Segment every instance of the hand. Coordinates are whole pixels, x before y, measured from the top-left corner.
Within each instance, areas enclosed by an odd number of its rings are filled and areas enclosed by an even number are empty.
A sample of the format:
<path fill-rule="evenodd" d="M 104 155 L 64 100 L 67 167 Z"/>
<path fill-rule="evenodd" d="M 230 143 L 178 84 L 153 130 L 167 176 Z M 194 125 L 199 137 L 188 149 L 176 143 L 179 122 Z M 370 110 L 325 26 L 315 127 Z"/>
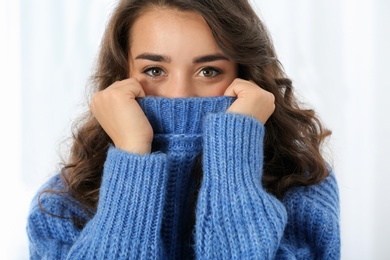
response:
<path fill-rule="evenodd" d="M 133 153 L 143 154 L 150 153 L 153 136 L 153 130 L 148 120 L 135 98 L 146 96 L 139 82 L 135 78 L 130 78 L 121 81 L 117 81 L 104 90 L 100 91 L 93 96 L 89 106 L 91 111 L 102 127 L 112 140 L 117 148 Z"/>
<path fill-rule="evenodd" d="M 226 90 L 224 94 L 226 96 L 233 96 L 237 98 L 229 108 L 227 111 L 229 113 L 238 113 L 252 116 L 259 120 L 264 125 L 270 116 L 271 116 L 275 109 L 275 98 L 273 94 L 261 88 L 253 82 L 236 78 Z"/>

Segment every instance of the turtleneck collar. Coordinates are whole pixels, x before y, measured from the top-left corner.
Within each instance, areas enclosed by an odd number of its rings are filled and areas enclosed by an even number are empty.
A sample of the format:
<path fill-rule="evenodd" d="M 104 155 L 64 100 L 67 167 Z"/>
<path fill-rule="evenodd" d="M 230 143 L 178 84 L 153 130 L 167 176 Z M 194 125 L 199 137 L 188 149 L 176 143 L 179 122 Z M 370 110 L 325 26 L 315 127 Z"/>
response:
<path fill-rule="evenodd" d="M 153 150 L 166 152 L 177 151 L 188 151 L 193 149 L 197 151 L 201 150 L 202 136 L 202 128 L 205 115 L 213 113 L 225 112 L 236 98 L 223 96 L 217 97 L 201 97 L 179 98 L 174 98 L 154 97 L 148 96 L 137 100 L 153 128 L 154 134 Z"/>
<path fill-rule="evenodd" d="M 155 135 L 162 134 L 174 135 L 179 134 L 202 134 L 202 122 L 205 115 L 211 113 L 225 112 L 234 101 L 234 97 L 219 96 L 221 97 L 201 97 L 179 98 L 174 98 L 154 97 L 148 96 L 148 97 L 137 99 L 140 105 L 152 126 Z"/>
<path fill-rule="evenodd" d="M 195 202 L 194 197 L 196 194 L 198 180 L 200 177 L 202 167 L 200 162 L 203 145 L 203 122 L 207 114 L 212 113 L 224 113 L 235 99 L 231 97 L 218 97 L 176 98 L 146 97 L 138 100 L 154 131 L 154 137 L 152 145 L 152 151 L 156 153 L 161 152 L 166 154 L 167 166 L 167 173 L 166 191 L 164 203 L 164 213 L 161 231 L 164 246 L 167 250 L 170 256 L 186 256 L 194 254 L 192 244 L 191 236 L 194 225 L 194 214 Z"/>

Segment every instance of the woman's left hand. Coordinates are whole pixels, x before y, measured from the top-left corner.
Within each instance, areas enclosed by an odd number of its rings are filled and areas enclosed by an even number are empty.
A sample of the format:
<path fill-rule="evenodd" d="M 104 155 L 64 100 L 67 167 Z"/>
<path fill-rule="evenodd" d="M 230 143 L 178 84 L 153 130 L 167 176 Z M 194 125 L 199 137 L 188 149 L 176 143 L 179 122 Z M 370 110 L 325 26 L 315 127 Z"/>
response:
<path fill-rule="evenodd" d="M 273 94 L 263 89 L 254 83 L 254 82 L 236 78 L 226 90 L 224 94 L 226 96 L 232 96 L 237 98 L 229 108 L 227 111 L 229 113 L 238 113 L 247 115 L 252 116 L 259 120 L 264 125 L 270 116 L 271 116 L 275 109 L 275 98 Z"/>

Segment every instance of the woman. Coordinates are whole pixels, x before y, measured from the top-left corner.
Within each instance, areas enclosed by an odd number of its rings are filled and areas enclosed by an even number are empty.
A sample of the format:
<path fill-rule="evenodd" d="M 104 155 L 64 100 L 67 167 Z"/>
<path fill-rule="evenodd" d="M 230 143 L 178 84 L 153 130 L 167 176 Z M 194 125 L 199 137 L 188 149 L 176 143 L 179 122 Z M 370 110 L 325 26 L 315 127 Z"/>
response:
<path fill-rule="evenodd" d="M 161 258 L 238 259 L 255 258 L 338 259 L 340 248 L 338 191 L 334 175 L 330 171 L 320 153 L 320 146 L 330 132 L 324 129 L 313 111 L 300 108 L 293 92 L 291 81 L 285 76 L 276 56 L 266 29 L 246 0 L 209 0 L 201 1 L 179 0 L 121 0 L 112 16 L 103 39 L 95 77 L 96 89 L 90 103 L 90 112 L 76 132 L 70 158 L 61 172 L 46 183 L 32 203 L 27 229 L 32 259 L 116 259 Z"/>

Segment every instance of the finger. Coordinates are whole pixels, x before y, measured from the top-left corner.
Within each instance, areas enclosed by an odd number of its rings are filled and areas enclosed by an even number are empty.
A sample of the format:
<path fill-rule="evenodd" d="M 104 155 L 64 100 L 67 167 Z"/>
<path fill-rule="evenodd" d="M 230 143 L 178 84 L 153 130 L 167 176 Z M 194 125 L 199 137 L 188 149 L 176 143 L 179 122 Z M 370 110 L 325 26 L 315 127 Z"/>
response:
<path fill-rule="evenodd" d="M 126 91 L 130 91 L 131 92 L 130 94 L 135 98 L 140 98 L 145 97 L 145 93 L 142 87 L 139 83 L 138 80 L 137 82 L 133 82 L 130 84 L 123 87 L 126 88 Z"/>
<path fill-rule="evenodd" d="M 238 96 L 237 85 L 240 85 L 238 84 L 237 83 L 237 79 L 235 79 L 228 87 L 225 91 L 224 93 L 224 97 L 225 96 L 237 97 Z"/>
<path fill-rule="evenodd" d="M 91 111 L 93 115 L 95 110 L 95 106 L 92 99 L 91 102 L 89 104 L 90 111 Z"/>
<path fill-rule="evenodd" d="M 115 82 L 113 85 L 109 87 L 112 90 L 116 90 L 123 93 L 124 94 L 130 95 L 131 98 L 140 98 L 145 97 L 145 93 L 142 87 L 142 86 L 137 79 L 133 78 L 129 78 L 124 80 Z"/>
<path fill-rule="evenodd" d="M 102 91 L 95 93 L 92 97 L 89 103 L 89 107 L 91 112 L 93 113 L 91 114 L 95 114 L 97 111 L 97 107 L 99 107 L 95 105 L 96 101 L 96 100 L 101 98 Z"/>
<path fill-rule="evenodd" d="M 138 98 L 142 98 L 146 96 L 146 95 L 142 87 L 142 85 L 138 84 L 138 88 L 136 90 L 135 97 Z"/>
<path fill-rule="evenodd" d="M 226 96 L 230 96 L 237 97 L 242 93 L 245 91 L 247 91 L 250 87 L 254 87 L 254 85 L 248 81 L 240 79 L 235 79 L 232 83 L 225 91 L 224 95 Z M 256 87 L 258 86 L 256 85 L 255 85 Z"/>
<path fill-rule="evenodd" d="M 236 97 L 237 95 L 234 90 L 234 87 L 231 85 L 225 90 L 224 95 L 225 96 L 227 96 Z"/>

